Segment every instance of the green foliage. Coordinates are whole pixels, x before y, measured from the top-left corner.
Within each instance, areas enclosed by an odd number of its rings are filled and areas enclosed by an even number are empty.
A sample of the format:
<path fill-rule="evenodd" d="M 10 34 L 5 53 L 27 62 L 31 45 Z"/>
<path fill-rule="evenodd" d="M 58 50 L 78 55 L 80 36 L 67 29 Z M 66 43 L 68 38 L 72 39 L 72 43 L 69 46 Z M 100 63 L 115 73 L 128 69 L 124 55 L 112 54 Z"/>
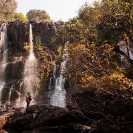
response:
<path fill-rule="evenodd" d="M 24 49 L 27 51 L 31 50 L 30 49 L 30 44 L 29 46 L 28 44 L 24 46 Z"/>
<path fill-rule="evenodd" d="M 62 55 L 63 50 L 61 46 L 60 46 L 57 51 L 58 51 L 58 56 L 61 57 Z"/>
<path fill-rule="evenodd" d="M 34 46 L 34 50 L 37 51 L 42 51 L 42 46 L 39 44 L 38 44 Z"/>
<path fill-rule="evenodd" d="M 50 18 L 50 17 L 45 10 L 39 10 L 33 9 L 35 10 L 30 10 L 26 15 L 28 19 L 29 20 L 41 22 L 42 21 L 51 21 Z"/>
<path fill-rule="evenodd" d="M 16 13 L 15 15 L 15 19 L 22 19 L 24 21 L 28 21 L 28 20 L 24 15 L 23 13 Z"/>
<path fill-rule="evenodd" d="M 133 3 L 133 2 L 116 0 L 104 0 L 100 3 L 95 1 L 93 4 L 93 6 L 91 6 L 86 3 L 82 6 L 81 7 L 78 12 L 78 16 L 77 17 L 72 19 L 65 23 L 65 25 L 61 28 L 60 32 L 56 35 L 54 42 L 54 43 L 58 44 L 59 42 L 64 43 L 67 41 L 71 42 L 69 43 L 74 43 L 91 44 L 92 42 L 99 43 L 100 41 L 101 45 L 103 41 L 107 40 L 113 43 L 117 41 L 118 41 L 117 36 L 119 36 L 123 34 L 125 30 L 126 33 L 131 31 L 130 28 L 131 30 L 130 26 L 132 25 L 132 16 L 133 10 L 131 6 Z M 112 34 L 115 32 L 117 34 Z M 130 8 L 130 13 L 129 11 Z"/>
<path fill-rule="evenodd" d="M 39 36 L 36 36 L 34 48 L 35 51 L 42 51 L 42 49 L 43 49 L 41 45 L 41 41 Z"/>
<path fill-rule="evenodd" d="M 79 19 L 74 19 L 76 20 L 71 20 L 65 23 L 65 25 L 61 27 L 60 31 L 58 33 L 55 38 L 54 43 L 58 44 L 59 43 L 66 43 L 64 42 L 69 41 L 71 43 L 75 42 L 78 43 L 91 44 L 89 43 L 93 40 L 95 40 L 96 34 L 95 36 L 94 28 L 92 27 L 89 29 L 88 25 L 84 25 L 82 21 Z"/>
<path fill-rule="evenodd" d="M 9 1 L 5 0 L 0 0 L 0 21 L 5 21 L 5 22 L 14 20 L 14 17 L 17 6 L 17 2 L 14 0 L 7 0 Z"/>
<path fill-rule="evenodd" d="M 40 45 L 41 44 L 41 40 L 39 36 L 37 36 L 36 39 L 36 45 Z"/>
<path fill-rule="evenodd" d="M 121 10 L 123 10 L 123 13 L 126 14 L 131 15 L 132 17 L 133 13 L 133 7 L 132 9 L 133 4 L 133 1 L 131 0 L 119 0 L 119 5 L 120 3 Z"/>

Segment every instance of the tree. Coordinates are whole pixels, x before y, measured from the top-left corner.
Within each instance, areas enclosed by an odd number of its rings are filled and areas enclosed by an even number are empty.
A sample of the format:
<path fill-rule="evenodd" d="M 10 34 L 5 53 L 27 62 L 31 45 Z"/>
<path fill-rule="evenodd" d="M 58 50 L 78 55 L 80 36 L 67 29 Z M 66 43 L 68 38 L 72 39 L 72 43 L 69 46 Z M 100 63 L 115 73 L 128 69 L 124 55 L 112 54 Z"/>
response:
<path fill-rule="evenodd" d="M 128 88 L 133 84 L 132 80 L 128 79 L 125 75 L 120 64 L 117 59 L 118 55 L 113 51 L 113 47 L 111 45 L 107 44 L 106 44 L 103 46 L 98 47 L 93 44 L 94 45 L 85 46 L 87 45 L 82 44 L 78 44 L 72 45 L 74 44 L 69 44 L 69 59 L 67 65 L 67 70 L 65 74 L 67 78 L 67 79 L 71 84 L 72 86 L 76 86 L 80 85 L 83 88 L 87 88 L 92 87 L 97 88 L 100 90 L 105 89 L 103 90 L 107 90 L 115 88 L 122 88 L 120 89 Z"/>
<path fill-rule="evenodd" d="M 10 21 L 14 20 L 14 17 L 17 6 L 17 2 L 14 0 L 0 0 L 0 21 Z"/>
<path fill-rule="evenodd" d="M 133 1 L 131 0 L 118 0 L 120 5 L 121 5 L 121 8 L 125 14 L 126 14 L 130 15 L 128 16 L 133 15 L 133 10 L 132 5 L 133 7 Z"/>
<path fill-rule="evenodd" d="M 35 21 L 35 20 L 40 22 L 41 21 L 50 21 L 50 17 L 45 10 L 39 10 L 33 9 L 35 10 L 30 10 L 26 15 L 29 21 L 30 20 Z"/>
<path fill-rule="evenodd" d="M 23 13 L 16 13 L 15 15 L 15 19 L 21 19 L 25 21 L 27 21 L 29 20 L 25 17 Z"/>

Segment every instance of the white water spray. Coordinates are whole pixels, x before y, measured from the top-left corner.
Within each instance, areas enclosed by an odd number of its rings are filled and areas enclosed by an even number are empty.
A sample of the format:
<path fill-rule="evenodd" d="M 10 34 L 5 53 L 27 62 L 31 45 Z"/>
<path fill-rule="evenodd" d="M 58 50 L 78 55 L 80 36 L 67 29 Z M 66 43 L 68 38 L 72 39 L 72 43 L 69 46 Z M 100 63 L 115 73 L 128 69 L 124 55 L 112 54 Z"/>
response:
<path fill-rule="evenodd" d="M 7 62 L 8 49 L 7 48 L 7 28 L 6 23 L 3 23 L 0 28 L 0 105 L 1 103 L 1 99 L 2 91 L 5 83 L 4 79 L 5 81 L 4 77 L 6 76 L 4 74 Z"/>
<path fill-rule="evenodd" d="M 8 102 L 10 106 L 11 104 L 11 95 L 13 87 L 13 84 L 10 89 L 8 97 Z"/>
<path fill-rule="evenodd" d="M 129 56 L 130 59 L 133 60 L 133 50 L 132 46 L 128 45 L 127 44 L 124 40 L 120 41 L 119 40 L 120 47 L 119 45 L 119 50 L 128 56 Z M 123 55 L 122 57 L 124 58 Z"/>
<path fill-rule="evenodd" d="M 30 50 L 28 59 L 25 61 L 24 74 L 24 84 L 25 90 L 26 92 L 30 92 L 33 97 L 34 97 L 33 94 L 34 94 L 33 91 L 35 90 L 33 90 L 36 83 L 36 71 L 37 61 L 34 55 L 33 48 L 33 39 L 32 30 L 32 26 L 30 23 L 29 36 Z M 32 104 L 34 104 L 33 101 L 32 99 Z"/>
<path fill-rule="evenodd" d="M 60 74 L 58 78 L 56 80 L 55 89 L 52 95 L 51 96 L 50 100 L 50 104 L 54 106 L 58 106 L 61 107 L 66 108 L 66 91 L 64 87 L 65 79 L 63 75 L 66 69 L 66 65 L 68 58 L 68 49 L 67 44 L 69 43 L 66 43 L 64 49 L 63 53 L 63 57 L 61 58 L 63 58 L 63 62 L 61 64 L 60 70 Z"/>
<path fill-rule="evenodd" d="M 52 67 L 52 73 L 53 71 L 51 78 L 50 76 L 49 84 L 49 88 L 48 86 L 49 92 L 48 97 L 50 97 L 53 89 L 55 86 L 56 72 L 56 64 L 54 60 Z"/>
<path fill-rule="evenodd" d="M 21 93 L 23 82 L 21 82 L 20 85 L 19 91 L 14 90 L 17 92 L 17 93 L 19 97 L 18 98 L 16 101 L 16 105 L 17 107 L 21 107 L 25 106 L 25 102 L 22 102 L 22 94 Z M 24 97 L 24 99 L 25 99 L 25 98 Z"/>

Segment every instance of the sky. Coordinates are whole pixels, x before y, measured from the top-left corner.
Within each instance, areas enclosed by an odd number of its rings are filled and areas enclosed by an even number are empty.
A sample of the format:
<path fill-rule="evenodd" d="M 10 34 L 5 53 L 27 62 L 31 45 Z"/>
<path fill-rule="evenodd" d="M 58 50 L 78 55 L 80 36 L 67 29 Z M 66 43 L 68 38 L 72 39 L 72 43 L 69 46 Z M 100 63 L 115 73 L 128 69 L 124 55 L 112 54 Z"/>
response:
<path fill-rule="evenodd" d="M 26 17 L 26 13 L 30 11 L 29 10 L 35 9 L 44 10 L 48 13 L 51 19 L 55 21 L 61 20 L 63 21 L 67 21 L 71 18 L 75 17 L 77 15 L 79 7 L 80 8 L 86 1 L 90 6 L 95 1 L 93 0 L 16 0 L 17 4 L 18 2 L 17 12 L 20 13 L 20 12 L 23 13 Z M 95 0 L 97 1 L 99 0 Z"/>

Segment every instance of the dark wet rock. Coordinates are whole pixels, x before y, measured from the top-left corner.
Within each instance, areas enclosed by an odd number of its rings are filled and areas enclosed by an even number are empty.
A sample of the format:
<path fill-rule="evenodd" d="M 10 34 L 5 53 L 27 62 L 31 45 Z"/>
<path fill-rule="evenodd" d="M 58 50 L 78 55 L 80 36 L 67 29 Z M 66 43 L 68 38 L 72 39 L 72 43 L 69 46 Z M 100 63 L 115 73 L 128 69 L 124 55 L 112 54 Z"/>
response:
<path fill-rule="evenodd" d="M 4 114 L 0 116 L 0 129 L 2 129 L 5 124 L 8 120 L 14 113 L 15 112 L 6 112 L 8 113 L 4 113 Z"/>
<path fill-rule="evenodd" d="M 13 62 L 8 62 L 5 70 L 5 81 L 8 83 L 6 85 L 10 86 L 8 85 L 16 84 L 14 83 L 22 79 L 23 78 L 22 71 L 24 67 L 24 61 L 23 60 L 17 61 L 14 60 Z"/>
<path fill-rule="evenodd" d="M 24 117 L 17 118 L 13 120 L 8 122 L 5 126 L 8 128 L 19 130 L 23 130 L 27 129 L 28 130 L 31 126 L 32 120 L 30 115 L 26 115 L 28 116 L 22 116 Z"/>
<path fill-rule="evenodd" d="M 133 124 L 132 120 L 133 112 L 133 102 L 131 98 L 130 97 L 132 96 L 132 92 L 129 93 L 130 90 L 126 91 L 122 90 L 112 90 L 110 91 L 115 91 L 111 93 L 103 91 L 104 92 L 98 92 L 94 89 L 91 89 L 86 91 L 77 93 L 72 95 L 67 95 L 67 108 L 65 109 L 60 107 L 50 106 L 46 104 L 44 105 L 32 105 L 28 108 L 27 109 L 21 108 L 16 109 L 13 116 L 10 117 L 4 126 L 5 131 L 6 130 L 12 129 L 17 132 L 15 133 L 24 132 L 33 132 L 58 133 L 112 133 L 132 133 L 133 131 Z M 121 97 L 121 95 L 126 95 L 126 97 Z M 118 91 L 120 93 L 115 93 Z M 124 109 L 125 113 L 123 111 Z M 119 107 L 120 109 L 117 108 Z M 119 110 L 121 109 L 122 111 Z M 13 133 L 15 132 L 10 132 Z"/>
<path fill-rule="evenodd" d="M 36 21 L 25 22 L 21 20 L 16 20 L 16 21 L 8 23 L 7 32 L 8 39 L 10 48 L 14 51 L 17 52 L 24 52 L 24 46 L 28 44 L 29 42 L 29 24 L 32 24 L 33 34 L 33 44 L 35 45 L 39 43 L 40 44 L 47 45 L 47 46 L 51 43 L 51 39 L 54 38 L 54 37 L 60 28 L 64 23 L 62 22 L 39 22 L 39 23 Z"/>
<path fill-rule="evenodd" d="M 26 109 L 26 111 L 27 113 L 38 113 L 39 112 L 47 111 L 48 109 L 50 109 L 50 106 L 46 104 L 45 105 L 32 105 L 32 106 L 30 106 L 29 108 Z M 51 107 L 52 108 L 52 107 Z"/>
<path fill-rule="evenodd" d="M 79 123 L 71 123 L 67 125 L 67 127 L 71 133 L 73 132 L 76 133 L 90 133 L 88 132 L 92 129 L 91 128 L 90 126 L 83 125 Z"/>
<path fill-rule="evenodd" d="M 106 133 L 123 133 L 132 132 L 133 130 L 131 127 L 133 125 L 132 121 L 133 111 L 133 101 L 131 98 L 133 94 L 132 90 L 128 89 L 124 90 L 114 89 L 107 91 L 102 90 L 104 91 L 99 92 L 94 89 L 90 89 L 86 91 L 85 91 L 82 93 L 78 93 L 73 95 L 73 96 L 75 99 L 75 101 L 73 102 L 77 103 L 77 106 L 85 116 L 89 119 L 90 119 L 92 130 L 91 128 L 91 132 Z"/>
<path fill-rule="evenodd" d="M 14 115 L 5 125 L 4 128 L 7 129 L 12 129 L 24 131 L 28 130 L 43 131 L 56 132 L 63 132 L 67 129 L 71 128 L 70 124 L 69 126 L 68 124 L 73 123 L 82 123 L 82 121 L 87 121 L 88 119 L 82 113 L 82 112 L 74 110 L 70 110 L 64 109 L 60 107 L 57 107 L 45 105 L 33 105 L 28 108 L 27 108 L 25 112 L 24 111 L 22 116 L 22 112 L 22 111 L 17 111 L 17 112 L 21 112 L 20 114 L 18 113 L 17 113 L 17 117 L 15 112 Z M 73 130 L 76 130 L 74 127 Z M 68 127 L 66 126 L 68 125 Z"/>
<path fill-rule="evenodd" d="M 21 108 L 16 108 L 14 111 L 14 116 L 17 117 L 23 116 L 25 113 L 25 108 L 23 107 L 19 107 Z"/>
<path fill-rule="evenodd" d="M 4 130 L 0 130 L 0 133 L 8 133 Z"/>

